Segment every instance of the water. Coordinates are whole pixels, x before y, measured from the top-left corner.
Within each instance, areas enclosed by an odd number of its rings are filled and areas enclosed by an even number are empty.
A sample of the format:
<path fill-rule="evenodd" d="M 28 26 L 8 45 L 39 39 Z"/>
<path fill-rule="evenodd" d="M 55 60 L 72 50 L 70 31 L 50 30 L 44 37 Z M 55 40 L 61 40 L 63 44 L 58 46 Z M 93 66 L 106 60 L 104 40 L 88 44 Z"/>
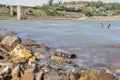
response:
<path fill-rule="evenodd" d="M 42 20 L 26 21 L 22 20 L 24 21 L 0 21 L 0 28 L 5 28 L 16 32 L 18 36 L 22 37 L 23 38 L 29 38 L 36 41 L 39 45 L 39 43 L 45 44 L 51 47 L 58 48 L 63 48 L 68 50 L 72 52 L 72 51 L 77 53 L 78 58 L 74 60 L 76 61 L 76 63 L 87 68 L 102 68 L 106 67 L 110 69 L 115 72 L 115 71 L 120 69 L 120 52 L 120 21 L 118 20 L 113 20 L 115 21 L 109 20 Z M 104 26 L 105 26 L 104 29 L 101 25 L 101 22 L 103 22 Z M 110 28 L 108 30 L 107 26 L 110 24 L 111 24 Z"/>

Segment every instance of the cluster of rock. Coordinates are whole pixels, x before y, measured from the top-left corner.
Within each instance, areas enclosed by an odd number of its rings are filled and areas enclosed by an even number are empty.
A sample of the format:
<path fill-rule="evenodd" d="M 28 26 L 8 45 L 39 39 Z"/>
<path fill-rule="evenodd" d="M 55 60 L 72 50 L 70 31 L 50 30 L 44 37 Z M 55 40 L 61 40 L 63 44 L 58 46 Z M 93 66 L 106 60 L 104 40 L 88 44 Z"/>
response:
<path fill-rule="evenodd" d="M 53 50 L 51 50 L 46 46 L 45 45 L 41 46 L 35 43 L 34 41 L 30 40 L 23 40 L 17 37 L 13 36 L 0 36 L 0 80 L 119 80 L 116 76 L 109 72 L 105 70 L 85 70 L 81 69 L 82 70 L 77 70 L 78 68 L 80 69 L 80 66 L 75 65 L 71 60 L 77 57 L 76 54 L 73 54 L 64 50 L 59 49 Z"/>

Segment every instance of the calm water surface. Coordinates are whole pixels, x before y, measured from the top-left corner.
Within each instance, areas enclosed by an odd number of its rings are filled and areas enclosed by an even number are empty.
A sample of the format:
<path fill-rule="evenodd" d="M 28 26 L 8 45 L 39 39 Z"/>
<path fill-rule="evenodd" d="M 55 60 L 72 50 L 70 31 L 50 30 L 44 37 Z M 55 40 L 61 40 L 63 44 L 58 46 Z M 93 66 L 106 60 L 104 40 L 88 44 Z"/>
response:
<path fill-rule="evenodd" d="M 18 36 L 22 37 L 23 38 L 29 38 L 34 40 L 38 43 L 46 44 L 47 45 L 54 48 L 63 48 L 68 50 L 72 52 L 72 51 L 77 53 L 79 59 L 75 59 L 76 63 L 84 67 L 89 68 L 104 68 L 106 67 L 110 69 L 115 72 L 116 71 L 117 71 L 116 74 L 120 74 L 120 72 L 118 72 L 120 69 L 120 21 L 118 20 L 113 20 L 115 21 L 109 20 L 111 21 L 103 20 L 38 20 L 34 21 L 0 21 L 0 28 L 5 28 L 16 32 Z M 104 26 L 105 26 L 104 29 L 101 25 L 101 22 L 103 22 Z M 107 28 L 108 24 L 111 24 L 111 26 L 109 29 Z"/>

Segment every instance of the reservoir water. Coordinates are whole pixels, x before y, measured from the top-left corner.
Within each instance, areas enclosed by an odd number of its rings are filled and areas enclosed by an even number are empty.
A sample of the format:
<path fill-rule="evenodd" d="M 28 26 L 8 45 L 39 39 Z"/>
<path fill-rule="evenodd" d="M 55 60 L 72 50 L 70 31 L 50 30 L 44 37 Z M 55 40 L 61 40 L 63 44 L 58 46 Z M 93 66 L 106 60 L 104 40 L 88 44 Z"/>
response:
<path fill-rule="evenodd" d="M 24 38 L 28 38 L 33 40 L 37 42 L 38 44 L 42 44 L 41 43 L 53 48 L 62 48 L 72 52 L 76 53 L 78 58 L 73 60 L 77 62 L 77 64 L 86 68 L 93 69 L 102 69 L 106 68 L 109 69 L 118 75 L 120 74 L 120 21 L 118 20 L 45 20 L 23 21 L 25 20 L 19 21 L 0 21 L 0 28 L 4 28 L 15 32 L 17 33 L 17 36 Z M 108 28 L 106 27 L 110 24 L 111 24 L 110 28 Z M 101 26 L 101 21 L 104 25 L 104 27 Z"/>

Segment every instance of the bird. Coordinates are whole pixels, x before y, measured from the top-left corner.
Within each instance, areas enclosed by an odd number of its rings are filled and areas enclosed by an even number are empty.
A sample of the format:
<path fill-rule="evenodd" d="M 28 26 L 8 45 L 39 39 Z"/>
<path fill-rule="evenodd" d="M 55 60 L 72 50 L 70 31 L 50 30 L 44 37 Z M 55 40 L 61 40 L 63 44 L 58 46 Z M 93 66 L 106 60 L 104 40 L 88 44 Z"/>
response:
<path fill-rule="evenodd" d="M 111 24 L 109 24 L 107 28 L 110 28 Z"/>

